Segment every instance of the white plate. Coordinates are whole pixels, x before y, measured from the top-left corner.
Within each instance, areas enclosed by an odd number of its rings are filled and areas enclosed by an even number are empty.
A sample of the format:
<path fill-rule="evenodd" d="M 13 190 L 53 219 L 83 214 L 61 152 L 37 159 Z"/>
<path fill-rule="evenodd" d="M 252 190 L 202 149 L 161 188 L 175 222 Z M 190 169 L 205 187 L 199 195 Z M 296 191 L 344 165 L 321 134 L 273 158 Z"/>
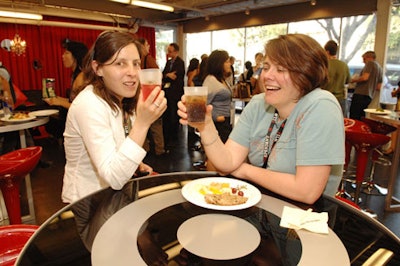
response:
<path fill-rule="evenodd" d="M 378 115 L 387 115 L 391 114 L 391 111 L 390 110 L 376 111 L 378 110 L 373 108 L 371 109 L 364 109 L 364 113 L 365 112 Z"/>
<path fill-rule="evenodd" d="M 29 113 L 29 117 L 28 118 L 18 119 L 14 119 L 4 118 L 6 117 L 1 118 L 1 121 L 8 122 L 23 122 L 32 120 L 36 118 L 36 116 L 34 116 L 30 114 Z"/>
<path fill-rule="evenodd" d="M 222 214 L 206 214 L 193 217 L 181 224 L 177 231 L 177 238 L 179 242 L 185 249 L 194 254 L 206 258 L 216 260 L 230 260 L 243 257 L 254 251 L 260 243 L 261 237 L 255 226 L 243 219 L 234 216 Z"/>
<path fill-rule="evenodd" d="M 208 178 L 202 178 L 194 180 L 186 184 L 182 189 L 182 194 L 185 199 L 194 204 L 198 206 L 210 209 L 219 210 L 238 210 L 248 208 L 258 203 L 261 199 L 261 192 L 254 186 L 250 184 L 243 181 L 230 178 L 220 177 L 210 177 Z M 204 195 L 200 193 L 200 189 L 204 186 L 209 186 L 212 182 L 225 183 L 229 183 L 231 187 L 246 186 L 246 189 L 242 189 L 244 196 L 248 198 L 247 202 L 243 204 L 234 205 L 230 206 L 224 206 L 209 204 L 204 200 Z"/>
<path fill-rule="evenodd" d="M 30 115 L 37 116 L 35 117 L 49 116 L 55 114 L 56 114 L 60 111 L 59 110 L 53 109 L 47 109 L 45 110 L 41 110 L 30 112 Z"/>

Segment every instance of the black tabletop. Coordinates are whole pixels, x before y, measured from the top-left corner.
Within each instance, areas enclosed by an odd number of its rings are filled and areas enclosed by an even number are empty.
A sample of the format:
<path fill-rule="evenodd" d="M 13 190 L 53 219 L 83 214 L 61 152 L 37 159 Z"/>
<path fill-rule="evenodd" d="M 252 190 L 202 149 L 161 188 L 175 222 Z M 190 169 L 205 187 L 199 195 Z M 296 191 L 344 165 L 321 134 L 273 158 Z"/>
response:
<path fill-rule="evenodd" d="M 305 253 L 316 257 L 314 265 L 321 265 L 321 260 L 333 260 L 336 250 L 335 245 L 344 246 L 344 254 L 339 254 L 346 257 L 351 265 L 361 265 L 377 252 L 383 254 L 394 253 L 386 265 L 400 265 L 400 240 L 382 224 L 343 202 L 331 197 L 323 196 L 313 205 L 306 205 L 283 198 L 261 188 L 263 200 L 255 206 L 241 210 L 231 211 L 212 210 L 199 207 L 187 201 L 180 196 L 180 188 L 189 181 L 198 178 L 219 176 L 214 172 L 202 172 L 181 172 L 149 176 L 133 179 L 121 190 L 117 191 L 108 188 L 92 194 L 77 202 L 67 206 L 56 213 L 44 223 L 28 242 L 17 260 L 17 265 L 108 265 L 97 261 L 103 261 L 110 250 L 120 249 L 121 255 L 109 259 L 116 265 L 122 265 L 124 253 L 139 254 L 136 259 L 143 265 L 159 265 L 160 258 L 168 256 L 170 265 L 310 265 L 310 260 L 305 257 Z M 176 233 L 182 225 L 192 218 L 204 215 L 219 215 L 221 214 L 234 216 L 251 223 L 257 230 L 261 238 L 260 243 L 255 250 L 244 256 L 221 260 L 208 259 L 192 253 L 180 245 Z M 305 232 L 279 227 L 280 218 L 279 213 L 266 205 L 275 200 L 285 205 L 296 206 L 303 209 L 311 208 L 317 212 L 327 212 L 329 216 L 330 237 L 337 238 L 336 242 L 314 233 L 310 233 L 314 247 L 318 247 L 318 240 L 325 248 L 332 248 L 332 253 L 324 259 L 325 255 L 314 253 L 303 239 Z M 133 235 L 131 245 L 120 240 L 119 232 Z M 151 206 L 147 202 L 160 200 L 164 201 L 173 200 L 159 203 L 161 209 L 154 211 L 150 210 Z M 145 209 L 135 212 L 135 208 L 141 204 Z M 129 228 L 137 228 L 138 234 Z M 141 265 L 133 261 L 130 265 Z M 125 212 L 131 216 L 121 216 Z M 144 217 L 147 211 L 149 217 Z"/>

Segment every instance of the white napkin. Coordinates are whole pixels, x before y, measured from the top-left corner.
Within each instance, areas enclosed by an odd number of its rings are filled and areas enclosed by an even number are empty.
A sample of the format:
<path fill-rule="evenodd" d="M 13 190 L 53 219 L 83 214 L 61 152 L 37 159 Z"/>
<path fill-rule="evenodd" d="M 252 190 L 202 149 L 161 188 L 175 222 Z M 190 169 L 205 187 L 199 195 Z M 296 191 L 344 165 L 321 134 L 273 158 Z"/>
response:
<path fill-rule="evenodd" d="M 284 206 L 280 224 L 281 227 L 296 229 L 305 229 L 312 232 L 324 234 L 328 234 L 328 213 L 324 212 L 320 213 L 314 212 L 310 209 L 306 211 L 301 209 L 293 208 L 286 206 Z"/>

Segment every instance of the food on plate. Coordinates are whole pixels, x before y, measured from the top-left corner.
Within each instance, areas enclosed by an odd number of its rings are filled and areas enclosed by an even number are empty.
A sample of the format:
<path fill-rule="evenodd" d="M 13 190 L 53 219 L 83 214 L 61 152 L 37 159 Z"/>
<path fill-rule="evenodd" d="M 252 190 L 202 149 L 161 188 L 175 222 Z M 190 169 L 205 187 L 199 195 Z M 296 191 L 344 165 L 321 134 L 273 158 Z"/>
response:
<path fill-rule="evenodd" d="M 382 108 L 378 108 L 377 107 L 376 112 L 384 112 L 384 109 Z"/>
<path fill-rule="evenodd" d="M 237 205 L 242 204 L 247 202 L 248 198 L 244 196 L 244 190 L 247 190 L 246 185 L 231 187 L 229 183 L 212 182 L 208 185 L 202 185 L 199 191 L 204 197 L 205 201 L 209 204 L 225 206 Z"/>
<path fill-rule="evenodd" d="M 16 112 L 18 113 L 13 113 L 9 118 L 9 120 L 19 120 L 31 118 L 30 117 L 28 113 Z"/>
<path fill-rule="evenodd" d="M 205 201 L 209 204 L 219 205 L 224 206 L 229 206 L 243 204 L 247 202 L 248 198 L 246 197 L 233 194 L 226 192 L 227 193 L 219 194 L 206 194 L 205 197 Z"/>

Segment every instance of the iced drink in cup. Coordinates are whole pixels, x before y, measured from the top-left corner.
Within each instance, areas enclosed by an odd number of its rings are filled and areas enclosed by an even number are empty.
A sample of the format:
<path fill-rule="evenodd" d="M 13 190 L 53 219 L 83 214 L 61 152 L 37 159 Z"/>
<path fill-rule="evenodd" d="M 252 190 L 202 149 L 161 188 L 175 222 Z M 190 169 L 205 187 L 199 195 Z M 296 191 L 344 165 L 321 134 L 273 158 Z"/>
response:
<path fill-rule="evenodd" d="M 139 73 L 139 77 L 141 85 L 141 88 L 144 100 L 146 100 L 149 95 L 156 86 L 160 86 L 161 88 L 162 80 L 162 72 L 157 68 L 150 68 L 148 69 L 142 69 Z"/>
<path fill-rule="evenodd" d="M 184 91 L 186 103 L 187 113 L 187 118 L 188 122 L 195 123 L 200 123 L 204 122 L 205 118 L 206 108 L 208 89 L 207 87 L 184 87 Z"/>

